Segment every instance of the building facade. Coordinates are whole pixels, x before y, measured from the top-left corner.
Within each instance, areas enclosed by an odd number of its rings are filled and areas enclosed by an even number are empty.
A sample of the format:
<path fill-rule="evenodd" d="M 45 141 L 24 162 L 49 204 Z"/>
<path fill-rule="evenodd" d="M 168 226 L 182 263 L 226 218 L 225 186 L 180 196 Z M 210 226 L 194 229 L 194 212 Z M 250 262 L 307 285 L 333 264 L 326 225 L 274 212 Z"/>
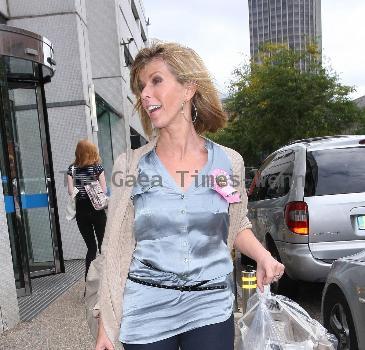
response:
<path fill-rule="evenodd" d="M 364 109 L 365 107 L 365 95 L 363 96 L 362 96 L 354 100 L 354 101 L 358 107 Z"/>
<path fill-rule="evenodd" d="M 249 12 L 250 40 L 250 53 L 252 58 L 256 55 L 261 45 L 267 42 L 288 44 L 289 47 L 299 51 L 304 50 L 309 42 L 315 42 L 320 50 L 322 46 L 321 39 L 321 0 L 248 0 Z M 305 61 L 303 64 L 301 68 L 305 68 Z"/>
<path fill-rule="evenodd" d="M 66 183 L 66 170 L 73 161 L 76 144 L 81 139 L 89 139 L 98 145 L 109 186 L 113 163 L 118 155 L 130 147 L 135 148 L 146 142 L 140 121 L 133 108 L 134 98 L 129 87 L 130 68 L 137 51 L 147 45 L 147 20 L 141 0 L 61 0 L 0 0 L 0 23 L 6 25 L 0 28 L 0 70 L 2 107 L 0 111 L 0 154 L 0 168 L 2 180 L 0 195 L 0 302 L 0 332 L 11 327 L 19 321 L 17 298 L 31 293 L 32 278 L 52 273 L 64 272 L 63 260 L 85 258 L 86 248 L 75 222 L 68 222 L 65 218 L 65 209 L 68 197 Z M 44 65 L 35 59 L 43 53 L 43 47 L 49 45 L 53 53 L 41 56 L 48 62 Z M 17 35 L 17 41 L 5 39 L 10 35 Z M 12 47 L 15 54 L 6 52 L 7 45 Z M 19 57 L 16 50 L 21 46 L 23 56 Z M 30 47 L 31 41 L 37 41 L 38 46 Z M 52 71 L 48 74 L 45 70 L 48 64 Z"/>

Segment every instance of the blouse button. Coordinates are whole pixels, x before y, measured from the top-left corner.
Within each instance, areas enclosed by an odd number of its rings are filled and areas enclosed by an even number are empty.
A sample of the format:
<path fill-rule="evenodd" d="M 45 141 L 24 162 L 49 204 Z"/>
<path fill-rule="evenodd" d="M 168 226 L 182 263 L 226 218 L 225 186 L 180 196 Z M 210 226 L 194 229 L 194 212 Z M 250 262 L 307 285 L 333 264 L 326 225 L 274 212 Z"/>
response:
<path fill-rule="evenodd" d="M 188 259 L 186 257 L 184 260 L 185 263 L 188 263 Z"/>
<path fill-rule="evenodd" d="M 185 210 L 183 208 L 181 211 L 182 214 L 185 214 Z"/>
<path fill-rule="evenodd" d="M 181 194 L 181 199 L 184 199 L 185 195 L 184 197 L 184 194 Z"/>

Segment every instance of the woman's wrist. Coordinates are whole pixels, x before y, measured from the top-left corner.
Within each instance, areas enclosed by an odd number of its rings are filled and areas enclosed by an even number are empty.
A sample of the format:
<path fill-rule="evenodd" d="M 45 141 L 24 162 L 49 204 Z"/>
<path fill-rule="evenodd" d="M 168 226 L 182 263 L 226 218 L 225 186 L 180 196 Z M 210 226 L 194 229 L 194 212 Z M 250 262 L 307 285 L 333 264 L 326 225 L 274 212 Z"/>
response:
<path fill-rule="evenodd" d="M 260 263 L 261 265 L 263 261 L 268 258 L 272 258 L 272 257 L 269 251 L 264 248 L 263 248 L 259 255 L 257 256 L 256 261 L 259 266 Z"/>

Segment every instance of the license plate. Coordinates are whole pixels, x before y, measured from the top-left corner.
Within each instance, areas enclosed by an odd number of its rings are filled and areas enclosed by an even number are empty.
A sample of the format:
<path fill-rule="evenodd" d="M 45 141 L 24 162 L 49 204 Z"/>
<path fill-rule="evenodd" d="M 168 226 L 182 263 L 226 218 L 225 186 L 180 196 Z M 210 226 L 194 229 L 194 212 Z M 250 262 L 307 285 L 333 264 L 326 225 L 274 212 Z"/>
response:
<path fill-rule="evenodd" d="M 365 230 L 365 215 L 361 215 L 363 216 L 358 216 L 357 219 L 358 226 L 360 230 Z"/>

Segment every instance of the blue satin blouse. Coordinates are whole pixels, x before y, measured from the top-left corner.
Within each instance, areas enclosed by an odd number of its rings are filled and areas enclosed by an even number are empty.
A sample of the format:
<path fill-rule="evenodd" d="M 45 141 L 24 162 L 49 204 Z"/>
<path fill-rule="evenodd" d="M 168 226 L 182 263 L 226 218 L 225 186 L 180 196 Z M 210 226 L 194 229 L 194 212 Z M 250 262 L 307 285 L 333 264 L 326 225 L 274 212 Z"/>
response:
<path fill-rule="evenodd" d="M 185 291 L 162 289 L 143 285 L 127 280 L 124 292 L 123 311 L 120 334 L 120 341 L 124 343 L 141 344 L 155 342 L 203 326 L 225 321 L 230 317 L 233 311 L 232 272 L 233 268 L 230 252 L 226 244 L 229 225 L 228 202 L 210 186 L 207 177 L 215 168 L 223 169 L 231 176 L 232 170 L 230 161 L 222 147 L 205 138 L 205 146 L 208 152 L 208 161 L 194 179 L 190 187 L 184 192 L 167 171 L 159 159 L 154 149 L 142 157 L 139 163 L 139 177 L 145 179 L 135 185 L 132 192 L 132 197 L 135 209 L 134 230 L 136 245 L 129 272 L 134 277 L 149 282 L 178 286 L 195 284 L 205 280 L 210 280 L 205 286 L 226 284 L 227 288 L 205 291 Z M 159 175 L 162 182 L 155 181 Z"/>

